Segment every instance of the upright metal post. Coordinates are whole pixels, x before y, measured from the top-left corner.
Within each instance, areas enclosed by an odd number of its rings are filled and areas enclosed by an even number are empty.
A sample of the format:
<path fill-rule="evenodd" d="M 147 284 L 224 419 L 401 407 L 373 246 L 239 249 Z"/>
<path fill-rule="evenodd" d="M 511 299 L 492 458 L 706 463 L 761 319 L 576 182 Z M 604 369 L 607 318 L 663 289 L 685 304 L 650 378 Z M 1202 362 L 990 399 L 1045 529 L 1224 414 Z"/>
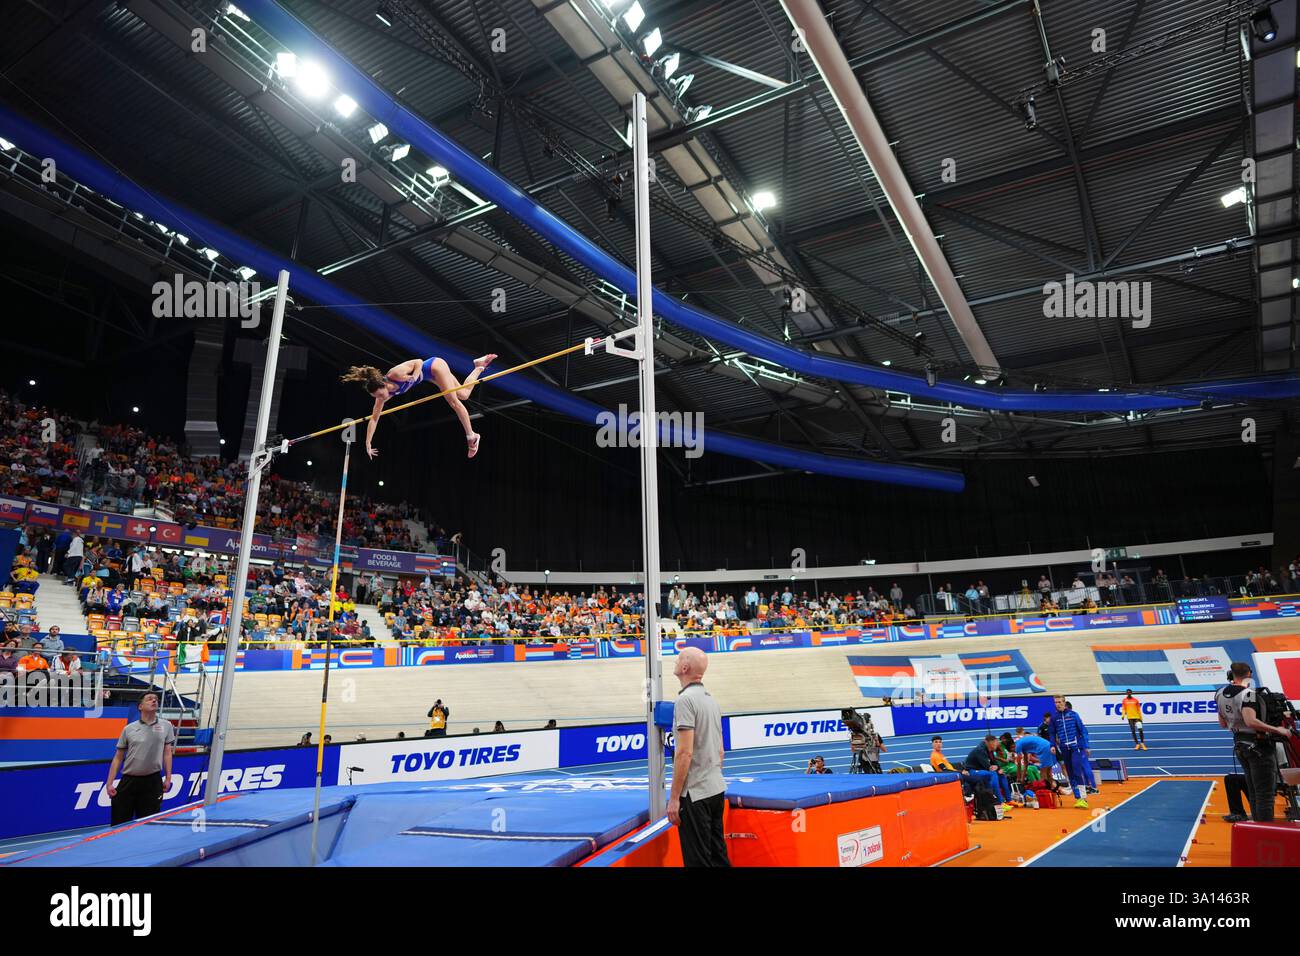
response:
<path fill-rule="evenodd" d="M 334 612 L 338 582 L 342 532 L 345 513 L 347 479 L 349 470 L 351 449 L 354 438 L 351 430 L 344 430 L 345 454 L 343 466 L 329 596 L 325 664 L 321 700 L 311 837 L 310 865 L 315 867 L 317 860 L 318 820 L 322 780 L 330 665 L 335 616 Z"/>
<path fill-rule="evenodd" d="M 242 624 L 243 606 L 255 524 L 262 469 L 267 461 L 266 443 L 289 277 L 288 270 L 281 270 L 278 277 L 277 290 L 267 347 L 267 354 L 253 448 L 248 465 L 249 471 L 231 607 L 227 628 L 215 728 L 209 760 L 204 802 L 206 807 L 214 805 L 218 795 L 233 686 L 233 680 Z"/>
<path fill-rule="evenodd" d="M 650 820 L 657 820 L 666 813 L 664 741 L 654 723 L 654 703 L 663 696 L 660 640 L 658 628 L 660 591 L 660 566 L 657 473 L 658 426 L 655 393 L 653 310 L 652 301 L 649 182 L 650 165 L 645 96 L 638 91 L 633 103 L 637 297 L 640 356 L 638 361 L 641 404 L 641 422 L 640 435 L 645 586 L 646 708 Z"/>

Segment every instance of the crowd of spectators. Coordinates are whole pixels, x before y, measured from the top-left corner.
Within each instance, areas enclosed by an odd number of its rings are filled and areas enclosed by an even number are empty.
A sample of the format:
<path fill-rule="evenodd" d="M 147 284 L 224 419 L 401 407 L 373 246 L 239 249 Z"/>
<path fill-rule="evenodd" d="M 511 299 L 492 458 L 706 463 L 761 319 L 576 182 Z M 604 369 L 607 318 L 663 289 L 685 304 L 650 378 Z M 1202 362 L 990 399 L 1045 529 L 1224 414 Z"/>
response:
<path fill-rule="evenodd" d="M 427 577 L 418 585 L 412 579 L 390 587 L 372 579 L 365 590 L 381 611 L 391 615 L 391 629 L 395 638 L 420 641 L 501 642 L 568 637 L 617 637 L 640 634 L 645 592 L 600 588 L 590 592 L 555 591 L 505 584 L 483 589 L 461 580 L 448 584 Z M 663 625 L 669 630 L 691 633 L 744 634 L 752 631 L 844 626 L 870 627 L 905 621 L 916 614 L 909 604 L 899 607 L 874 590 L 813 595 L 785 590 L 762 595 L 752 586 L 741 598 L 716 591 L 695 592 L 674 583 L 665 596 Z"/>
<path fill-rule="evenodd" d="M 181 524 L 234 527 L 242 514 L 244 465 L 236 461 L 224 461 L 219 457 L 188 457 L 176 442 L 149 434 L 129 424 L 82 423 L 57 410 L 28 405 L 0 389 L 0 494 L 56 500 L 61 492 L 73 492 L 88 499 L 89 507 L 130 515 L 136 507 L 162 507 Z M 337 512 L 335 492 L 319 492 L 306 483 L 287 480 L 272 473 L 264 477 L 259 502 L 259 530 L 288 541 L 301 534 L 334 537 Z M 363 496 L 350 496 L 343 520 L 345 545 L 417 552 L 422 545 L 446 548 L 454 543 L 444 530 L 424 527 L 425 535 L 417 542 L 407 522 L 422 523 L 419 511 L 404 502 L 397 504 L 378 503 Z M 94 436 L 78 451 L 77 435 Z"/>

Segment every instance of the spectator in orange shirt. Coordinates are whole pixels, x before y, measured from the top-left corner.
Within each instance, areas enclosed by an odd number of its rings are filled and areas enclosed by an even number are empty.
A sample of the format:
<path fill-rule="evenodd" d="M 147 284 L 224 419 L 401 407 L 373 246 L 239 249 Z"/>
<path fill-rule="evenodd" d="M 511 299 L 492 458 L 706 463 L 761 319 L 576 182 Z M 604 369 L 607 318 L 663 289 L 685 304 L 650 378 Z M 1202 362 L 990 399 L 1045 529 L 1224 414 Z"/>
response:
<path fill-rule="evenodd" d="M 42 654 L 43 642 L 37 640 L 33 645 L 28 654 L 19 660 L 18 667 L 30 673 L 39 670 L 49 671 L 49 663 Z"/>

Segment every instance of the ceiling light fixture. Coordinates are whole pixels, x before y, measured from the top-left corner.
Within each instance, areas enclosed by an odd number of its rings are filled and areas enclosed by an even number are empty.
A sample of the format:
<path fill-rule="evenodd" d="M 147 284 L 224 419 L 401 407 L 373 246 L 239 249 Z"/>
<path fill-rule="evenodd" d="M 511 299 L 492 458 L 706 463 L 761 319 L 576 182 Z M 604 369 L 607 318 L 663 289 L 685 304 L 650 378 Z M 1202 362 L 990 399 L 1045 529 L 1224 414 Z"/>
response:
<path fill-rule="evenodd" d="M 329 91 L 330 85 L 329 77 L 321 65 L 313 61 L 307 61 L 300 65 L 297 78 L 299 90 L 309 99 L 320 99 Z"/>
<path fill-rule="evenodd" d="M 645 18 L 645 13 L 640 3 L 636 0 L 623 15 L 623 19 L 629 30 L 635 34 Z"/>
<path fill-rule="evenodd" d="M 1255 37 L 1262 42 L 1271 42 L 1277 38 L 1278 24 L 1276 19 L 1273 15 L 1271 9 L 1266 7 L 1253 15 L 1250 20 L 1251 30 Z"/>
<path fill-rule="evenodd" d="M 1246 187 L 1242 185 L 1220 197 L 1220 201 L 1225 208 L 1229 208 L 1236 204 L 1246 202 L 1248 195 Z"/>

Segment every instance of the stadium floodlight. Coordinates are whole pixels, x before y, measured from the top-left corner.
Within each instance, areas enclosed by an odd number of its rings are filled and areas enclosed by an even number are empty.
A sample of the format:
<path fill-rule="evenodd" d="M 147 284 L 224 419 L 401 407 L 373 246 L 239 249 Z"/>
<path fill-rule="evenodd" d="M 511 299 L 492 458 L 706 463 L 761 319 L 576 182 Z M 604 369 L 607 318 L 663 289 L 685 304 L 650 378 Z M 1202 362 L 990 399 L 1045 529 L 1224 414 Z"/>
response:
<path fill-rule="evenodd" d="M 656 27 L 642 39 L 642 46 L 646 56 L 651 57 L 662 44 L 662 37 L 660 29 Z"/>
<path fill-rule="evenodd" d="M 179 233 L 174 234 L 175 239 L 183 245 L 188 245 L 189 241 L 189 237 Z"/>
<path fill-rule="evenodd" d="M 1278 23 L 1271 10 L 1265 7 L 1254 14 L 1250 20 L 1250 25 L 1255 37 L 1263 42 L 1271 42 L 1277 37 L 1278 29 Z"/>
<path fill-rule="evenodd" d="M 331 84 L 328 75 L 320 64 L 314 61 L 306 61 L 300 65 L 297 78 L 299 90 L 309 99 L 319 99 L 328 93 Z"/>
<path fill-rule="evenodd" d="M 226 439 L 222 438 L 220 439 L 219 440 L 219 444 L 223 446 L 226 444 Z"/>
<path fill-rule="evenodd" d="M 246 22 L 251 22 L 250 17 L 233 3 L 227 3 L 225 11 L 226 15 L 232 17 L 240 19 Z"/>
<path fill-rule="evenodd" d="M 680 65 L 680 54 L 675 51 L 660 61 L 663 78 L 669 81 Z"/>
<path fill-rule="evenodd" d="M 310 468 L 313 464 L 313 461 L 309 459 L 309 460 L 306 461 L 306 465 Z"/>
<path fill-rule="evenodd" d="M 387 28 L 391 28 L 392 22 L 387 16 L 386 4 L 381 0 L 376 10 L 375 17 Z"/>
<path fill-rule="evenodd" d="M 35 379 L 29 379 L 29 386 L 36 386 L 37 383 Z"/>
<path fill-rule="evenodd" d="M 394 146 L 391 155 L 392 161 L 396 162 L 402 160 L 409 154 L 411 149 L 410 145 L 405 143 Z"/>
<path fill-rule="evenodd" d="M 156 221 L 152 223 L 160 232 L 165 235 L 169 232 L 169 228 L 165 224 Z"/>
<path fill-rule="evenodd" d="M 0 138 L 0 150 L 7 151 L 14 149 L 15 144 L 1 137 Z"/>
<path fill-rule="evenodd" d="M 1225 208 L 1228 208 L 1239 203 L 1244 203 L 1247 199 L 1247 188 L 1243 185 L 1221 196 L 1220 201 Z"/>
<path fill-rule="evenodd" d="M 753 195 L 752 200 L 755 210 L 761 212 L 776 205 L 776 198 L 773 192 L 769 190 L 761 190 Z"/>
<path fill-rule="evenodd" d="M 256 274 L 256 270 L 248 266 L 238 267 L 237 272 L 243 281 L 248 281 Z"/>
<path fill-rule="evenodd" d="M 346 94 L 341 94 L 335 101 L 333 105 L 336 111 L 344 118 L 349 118 L 355 111 L 357 107 L 356 101 Z"/>
<path fill-rule="evenodd" d="M 139 406 L 133 406 L 132 408 L 132 412 L 135 413 L 139 413 L 140 409 Z"/>
<path fill-rule="evenodd" d="M 623 15 L 623 19 L 629 30 L 636 34 L 639 27 L 645 18 L 645 13 L 641 5 L 638 0 L 634 0 L 632 4 Z"/>
<path fill-rule="evenodd" d="M 675 79 L 671 85 L 679 98 L 684 95 L 694 79 L 694 73 L 689 73 Z"/>
<path fill-rule="evenodd" d="M 287 79 L 292 78 L 298 75 L 298 61 L 295 53 L 286 51 L 277 54 L 275 70 L 278 75 L 283 79 Z"/>
<path fill-rule="evenodd" d="M 367 130 L 368 134 L 371 139 L 372 143 L 376 144 L 383 140 L 388 135 L 389 129 L 382 123 L 376 123 Z"/>
<path fill-rule="evenodd" d="M 209 261 L 214 261 L 219 257 L 220 253 L 216 250 L 209 247 L 205 247 L 200 250 L 201 254 L 207 257 Z"/>
<path fill-rule="evenodd" d="M 450 180 L 450 176 L 449 172 L 446 168 L 439 165 L 435 165 L 426 170 L 426 173 L 431 179 L 435 188 L 438 188 L 447 184 Z"/>
<path fill-rule="evenodd" d="M 687 122 L 693 122 L 700 121 L 708 117 L 712 111 L 711 105 L 703 105 L 694 107 L 688 111 Z"/>
<path fill-rule="evenodd" d="M 378 481 L 378 486 L 380 487 L 384 487 L 384 482 L 382 479 Z"/>

